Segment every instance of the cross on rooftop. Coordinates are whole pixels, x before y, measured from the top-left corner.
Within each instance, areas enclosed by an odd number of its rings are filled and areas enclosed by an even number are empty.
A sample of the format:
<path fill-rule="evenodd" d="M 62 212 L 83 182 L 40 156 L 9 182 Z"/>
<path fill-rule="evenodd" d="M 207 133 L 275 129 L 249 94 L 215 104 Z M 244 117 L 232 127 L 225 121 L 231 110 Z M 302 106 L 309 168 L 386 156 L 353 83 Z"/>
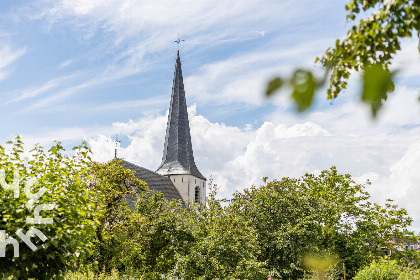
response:
<path fill-rule="evenodd" d="M 180 42 L 182 42 L 186 40 L 182 40 L 179 38 L 180 34 L 179 32 L 178 34 L 178 39 L 174 41 L 174 42 L 178 44 L 178 52 L 179 50 L 179 46 Z"/>

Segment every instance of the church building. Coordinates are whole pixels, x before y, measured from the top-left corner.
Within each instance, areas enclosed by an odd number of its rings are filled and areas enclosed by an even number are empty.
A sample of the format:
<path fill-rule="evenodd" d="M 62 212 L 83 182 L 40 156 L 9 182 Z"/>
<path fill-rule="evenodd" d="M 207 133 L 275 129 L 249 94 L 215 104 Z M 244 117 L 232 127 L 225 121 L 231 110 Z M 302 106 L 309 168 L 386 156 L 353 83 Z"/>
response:
<path fill-rule="evenodd" d="M 135 177 L 147 183 L 150 189 L 162 192 L 167 200 L 182 200 L 186 205 L 190 202 L 198 202 L 205 203 L 206 191 L 206 178 L 201 174 L 196 165 L 194 160 L 187 109 L 180 58 L 178 49 L 175 67 L 171 99 L 168 118 L 162 162 L 155 172 L 123 160 L 124 167 L 135 172 Z"/>

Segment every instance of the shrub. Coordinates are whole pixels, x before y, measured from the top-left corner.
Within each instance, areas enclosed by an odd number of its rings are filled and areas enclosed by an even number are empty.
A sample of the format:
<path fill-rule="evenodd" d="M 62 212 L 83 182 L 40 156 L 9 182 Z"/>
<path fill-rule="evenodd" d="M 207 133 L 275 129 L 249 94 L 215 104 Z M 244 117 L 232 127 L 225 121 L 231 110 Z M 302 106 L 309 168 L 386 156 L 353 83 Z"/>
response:
<path fill-rule="evenodd" d="M 10 142 L 11 147 L 0 146 L 0 241 L 1 249 L 5 248 L 5 256 L 0 259 L 0 279 L 12 276 L 16 279 L 50 279 L 64 273 L 64 271 L 74 269 L 78 260 L 93 253 L 91 242 L 96 224 L 95 207 L 95 195 L 88 187 L 88 170 L 90 163 L 89 150 L 85 145 L 75 148 L 75 156 L 68 156 L 63 154 L 63 148 L 58 142 L 46 153 L 42 147 L 37 146 L 31 151 L 25 151 L 22 141 L 17 137 L 14 143 Z M 36 219 L 36 212 L 39 212 L 40 218 L 49 220 L 42 220 Z M 19 253 L 16 257 L 17 249 L 19 247 Z M 35 218 L 31 221 L 26 218 Z M 28 247 L 31 242 L 33 247 Z M 8 243 L 13 242 L 13 246 Z"/>
<path fill-rule="evenodd" d="M 408 268 L 404 268 L 397 263 L 397 261 L 393 260 L 386 259 L 382 259 L 378 261 L 373 261 L 370 265 L 365 267 L 358 272 L 353 280 L 397 280 L 401 279 L 411 280 L 420 279 L 419 273 Z"/>

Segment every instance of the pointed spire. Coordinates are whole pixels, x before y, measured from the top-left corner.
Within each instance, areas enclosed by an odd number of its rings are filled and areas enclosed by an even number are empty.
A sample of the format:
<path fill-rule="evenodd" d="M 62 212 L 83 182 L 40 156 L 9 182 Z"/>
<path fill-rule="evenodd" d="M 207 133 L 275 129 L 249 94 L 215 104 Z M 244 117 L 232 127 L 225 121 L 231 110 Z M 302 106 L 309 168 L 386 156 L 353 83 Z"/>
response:
<path fill-rule="evenodd" d="M 200 173 L 195 164 L 192 147 L 190 131 L 187 108 L 182 74 L 181 63 L 178 49 L 175 68 L 170 106 L 163 155 L 162 162 L 157 171 L 158 173 L 163 175 L 186 174 L 190 174 L 205 180 L 205 177 Z"/>

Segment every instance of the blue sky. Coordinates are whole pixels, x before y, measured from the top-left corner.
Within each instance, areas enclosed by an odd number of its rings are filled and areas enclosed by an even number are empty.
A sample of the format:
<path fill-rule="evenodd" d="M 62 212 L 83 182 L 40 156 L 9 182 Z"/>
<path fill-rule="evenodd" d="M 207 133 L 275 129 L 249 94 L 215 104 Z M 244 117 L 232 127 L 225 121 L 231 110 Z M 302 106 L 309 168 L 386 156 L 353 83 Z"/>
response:
<path fill-rule="evenodd" d="M 415 218 L 415 229 L 420 230 L 420 206 L 416 202 L 420 194 L 420 105 L 418 101 L 420 66 L 416 39 L 403 40 L 402 50 L 395 58 L 394 68 L 400 70 L 396 90 L 376 121 L 371 120 L 368 109 L 359 102 L 359 76 L 353 75 L 348 89 L 332 102 L 326 100 L 326 92 L 320 92 L 311 111 L 300 116 L 296 113 L 285 91 L 268 100 L 262 94 L 268 79 L 278 74 L 287 76 L 298 67 L 320 71 L 313 61 L 345 34 L 351 23 L 345 23 L 345 1 L 179 1 L 93 0 L 0 1 L 0 142 L 5 143 L 19 133 L 26 144 L 40 143 L 47 146 L 54 140 L 61 140 L 67 149 L 85 140 L 92 146 L 95 159 L 103 161 L 112 159 L 114 146 L 112 142 L 117 133 L 122 140 L 119 154 L 126 159 L 152 170 L 156 169 L 161 159 L 177 46 L 174 42 L 179 31 L 184 41 L 180 47 L 185 86 L 189 108 L 194 152 L 199 169 L 207 178 L 211 175 L 221 187 L 221 195 L 228 196 L 236 190 L 262 183 L 261 178 L 297 177 L 307 172 L 316 173 L 335 164 L 341 172 L 351 173 L 360 183 L 370 178 L 372 185 L 368 187 L 375 201 L 382 203 L 387 196 L 393 198 Z"/>

